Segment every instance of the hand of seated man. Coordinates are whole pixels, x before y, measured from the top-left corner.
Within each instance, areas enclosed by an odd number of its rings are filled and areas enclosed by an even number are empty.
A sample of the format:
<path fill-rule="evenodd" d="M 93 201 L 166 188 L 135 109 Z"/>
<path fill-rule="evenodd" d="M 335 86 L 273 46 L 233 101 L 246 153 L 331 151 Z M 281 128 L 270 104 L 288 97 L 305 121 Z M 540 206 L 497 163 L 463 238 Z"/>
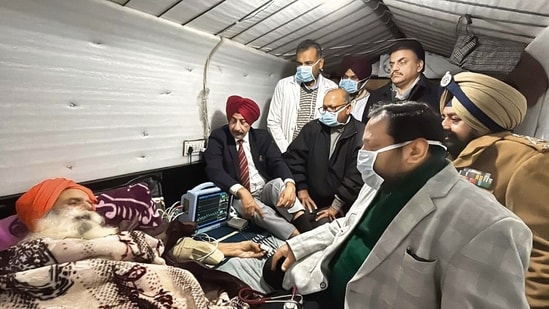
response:
<path fill-rule="evenodd" d="M 298 197 L 301 202 L 305 208 L 306 207 L 309 211 L 309 212 L 313 212 L 316 208 L 317 210 L 317 206 L 316 204 L 310 196 L 307 189 L 303 189 L 298 191 Z"/>
<path fill-rule="evenodd" d="M 283 191 L 281 192 L 278 203 L 275 205 L 278 207 L 290 208 L 294 205 L 296 197 L 296 190 L 295 186 L 296 185 L 291 182 L 287 182 Z"/>
<path fill-rule="evenodd" d="M 264 214 L 262 210 L 256 202 L 253 196 L 252 195 L 247 189 L 243 187 L 243 188 L 239 189 L 237 193 L 241 201 L 241 203 L 245 213 L 242 215 L 246 218 L 253 218 L 256 213 L 261 217 L 264 217 Z"/>

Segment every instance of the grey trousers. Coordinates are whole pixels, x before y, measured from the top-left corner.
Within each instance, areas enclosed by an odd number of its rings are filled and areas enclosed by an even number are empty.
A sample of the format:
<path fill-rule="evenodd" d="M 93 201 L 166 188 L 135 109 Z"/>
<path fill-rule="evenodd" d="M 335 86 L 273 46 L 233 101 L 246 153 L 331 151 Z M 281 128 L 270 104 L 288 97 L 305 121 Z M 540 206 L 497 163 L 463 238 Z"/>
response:
<path fill-rule="evenodd" d="M 272 288 L 262 279 L 262 272 L 267 258 L 257 259 L 259 258 L 240 258 L 234 257 L 229 259 L 225 263 L 215 269 L 217 269 L 226 272 L 240 279 L 246 283 L 252 288 L 265 293 L 272 292 Z M 273 250 L 275 250 L 285 242 L 272 236 L 269 236 L 267 241 L 263 241 L 263 243 L 268 245 Z"/>
<path fill-rule="evenodd" d="M 254 224 L 268 231 L 278 238 L 284 240 L 288 239 L 296 228 L 293 224 L 290 223 L 294 213 L 304 209 L 304 208 L 297 198 L 294 206 L 288 209 L 281 207 L 276 207 L 281 192 L 284 190 L 285 186 L 283 180 L 279 178 L 276 178 L 266 183 L 261 192 L 254 192 L 253 195 L 257 204 L 264 211 L 264 217 L 262 218 L 256 213 L 252 219 Z M 240 199 L 234 199 L 233 206 L 240 216 L 243 216 L 244 212 Z"/>

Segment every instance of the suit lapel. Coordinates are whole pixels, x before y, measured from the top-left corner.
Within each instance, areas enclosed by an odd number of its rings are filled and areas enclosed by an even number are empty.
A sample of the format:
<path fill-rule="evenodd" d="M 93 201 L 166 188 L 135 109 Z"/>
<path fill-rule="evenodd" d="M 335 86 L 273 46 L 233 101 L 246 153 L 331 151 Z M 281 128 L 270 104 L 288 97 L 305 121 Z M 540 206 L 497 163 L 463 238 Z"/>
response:
<path fill-rule="evenodd" d="M 362 268 L 357 274 L 357 276 L 365 275 L 369 273 L 373 270 L 387 258 L 404 239 L 408 237 L 413 228 L 425 217 L 431 213 L 435 208 L 429 196 L 423 190 L 418 192 L 404 207 L 389 225 L 376 244 L 368 256 Z"/>
<path fill-rule="evenodd" d="M 451 188 L 458 180 L 459 176 L 451 163 L 429 180 L 423 188 L 421 188 L 403 208 L 389 225 L 372 250 L 361 268 L 354 277 L 352 281 L 366 275 L 372 271 L 386 259 L 409 235 L 415 226 L 436 209 L 431 199 L 446 196 Z"/>
<path fill-rule="evenodd" d="M 248 133 L 249 136 L 248 137 L 250 147 L 250 151 L 252 156 L 253 162 L 254 160 L 254 165 L 258 168 L 257 162 L 259 162 L 259 153 L 258 148 L 256 142 L 254 130 L 255 129 L 251 128 L 250 129 Z"/>
<path fill-rule="evenodd" d="M 239 159 L 236 146 L 236 143 L 234 138 L 230 132 L 229 128 L 227 126 L 227 132 L 226 130 L 227 136 L 227 141 L 226 141 L 229 154 L 231 161 L 232 161 L 234 170 L 237 177 L 240 177 Z"/>

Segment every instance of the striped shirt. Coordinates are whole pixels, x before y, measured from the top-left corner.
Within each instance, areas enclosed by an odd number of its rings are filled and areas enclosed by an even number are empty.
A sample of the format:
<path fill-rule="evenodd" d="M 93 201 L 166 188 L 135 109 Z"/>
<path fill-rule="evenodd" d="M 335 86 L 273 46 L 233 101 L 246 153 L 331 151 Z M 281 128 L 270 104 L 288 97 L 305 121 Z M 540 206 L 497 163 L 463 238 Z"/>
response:
<path fill-rule="evenodd" d="M 300 92 L 300 97 L 299 108 L 297 117 L 296 126 L 295 131 L 294 129 L 292 140 L 294 140 L 297 136 L 305 124 L 314 119 L 316 103 L 316 100 L 318 92 L 318 87 L 310 90 L 301 85 Z"/>

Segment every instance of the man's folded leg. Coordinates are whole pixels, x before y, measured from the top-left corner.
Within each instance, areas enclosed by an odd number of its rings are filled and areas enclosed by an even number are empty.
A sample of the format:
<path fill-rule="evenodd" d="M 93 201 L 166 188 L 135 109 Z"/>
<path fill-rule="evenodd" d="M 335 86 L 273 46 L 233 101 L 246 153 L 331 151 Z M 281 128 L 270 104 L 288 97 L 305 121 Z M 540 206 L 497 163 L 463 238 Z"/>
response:
<path fill-rule="evenodd" d="M 260 201 L 256 197 L 255 202 L 260 206 L 264 213 L 264 217 L 262 218 L 256 213 L 252 219 L 252 222 L 257 226 L 266 230 L 271 233 L 276 237 L 283 240 L 289 239 L 292 234 L 296 229 L 296 227 L 278 214 L 274 209 L 266 205 Z M 233 206 L 240 215 L 242 216 L 244 212 L 240 200 L 236 200 L 233 202 Z"/>
<path fill-rule="evenodd" d="M 277 207 L 275 206 L 278 202 L 279 197 L 285 186 L 283 182 L 279 177 L 266 183 L 261 193 L 260 198 L 266 205 L 273 205 L 272 207 L 283 217 L 289 222 L 291 222 L 300 233 L 308 231 L 314 228 L 313 222 L 314 218 L 305 208 L 297 198 L 296 199 L 294 204 L 291 208 Z"/>

